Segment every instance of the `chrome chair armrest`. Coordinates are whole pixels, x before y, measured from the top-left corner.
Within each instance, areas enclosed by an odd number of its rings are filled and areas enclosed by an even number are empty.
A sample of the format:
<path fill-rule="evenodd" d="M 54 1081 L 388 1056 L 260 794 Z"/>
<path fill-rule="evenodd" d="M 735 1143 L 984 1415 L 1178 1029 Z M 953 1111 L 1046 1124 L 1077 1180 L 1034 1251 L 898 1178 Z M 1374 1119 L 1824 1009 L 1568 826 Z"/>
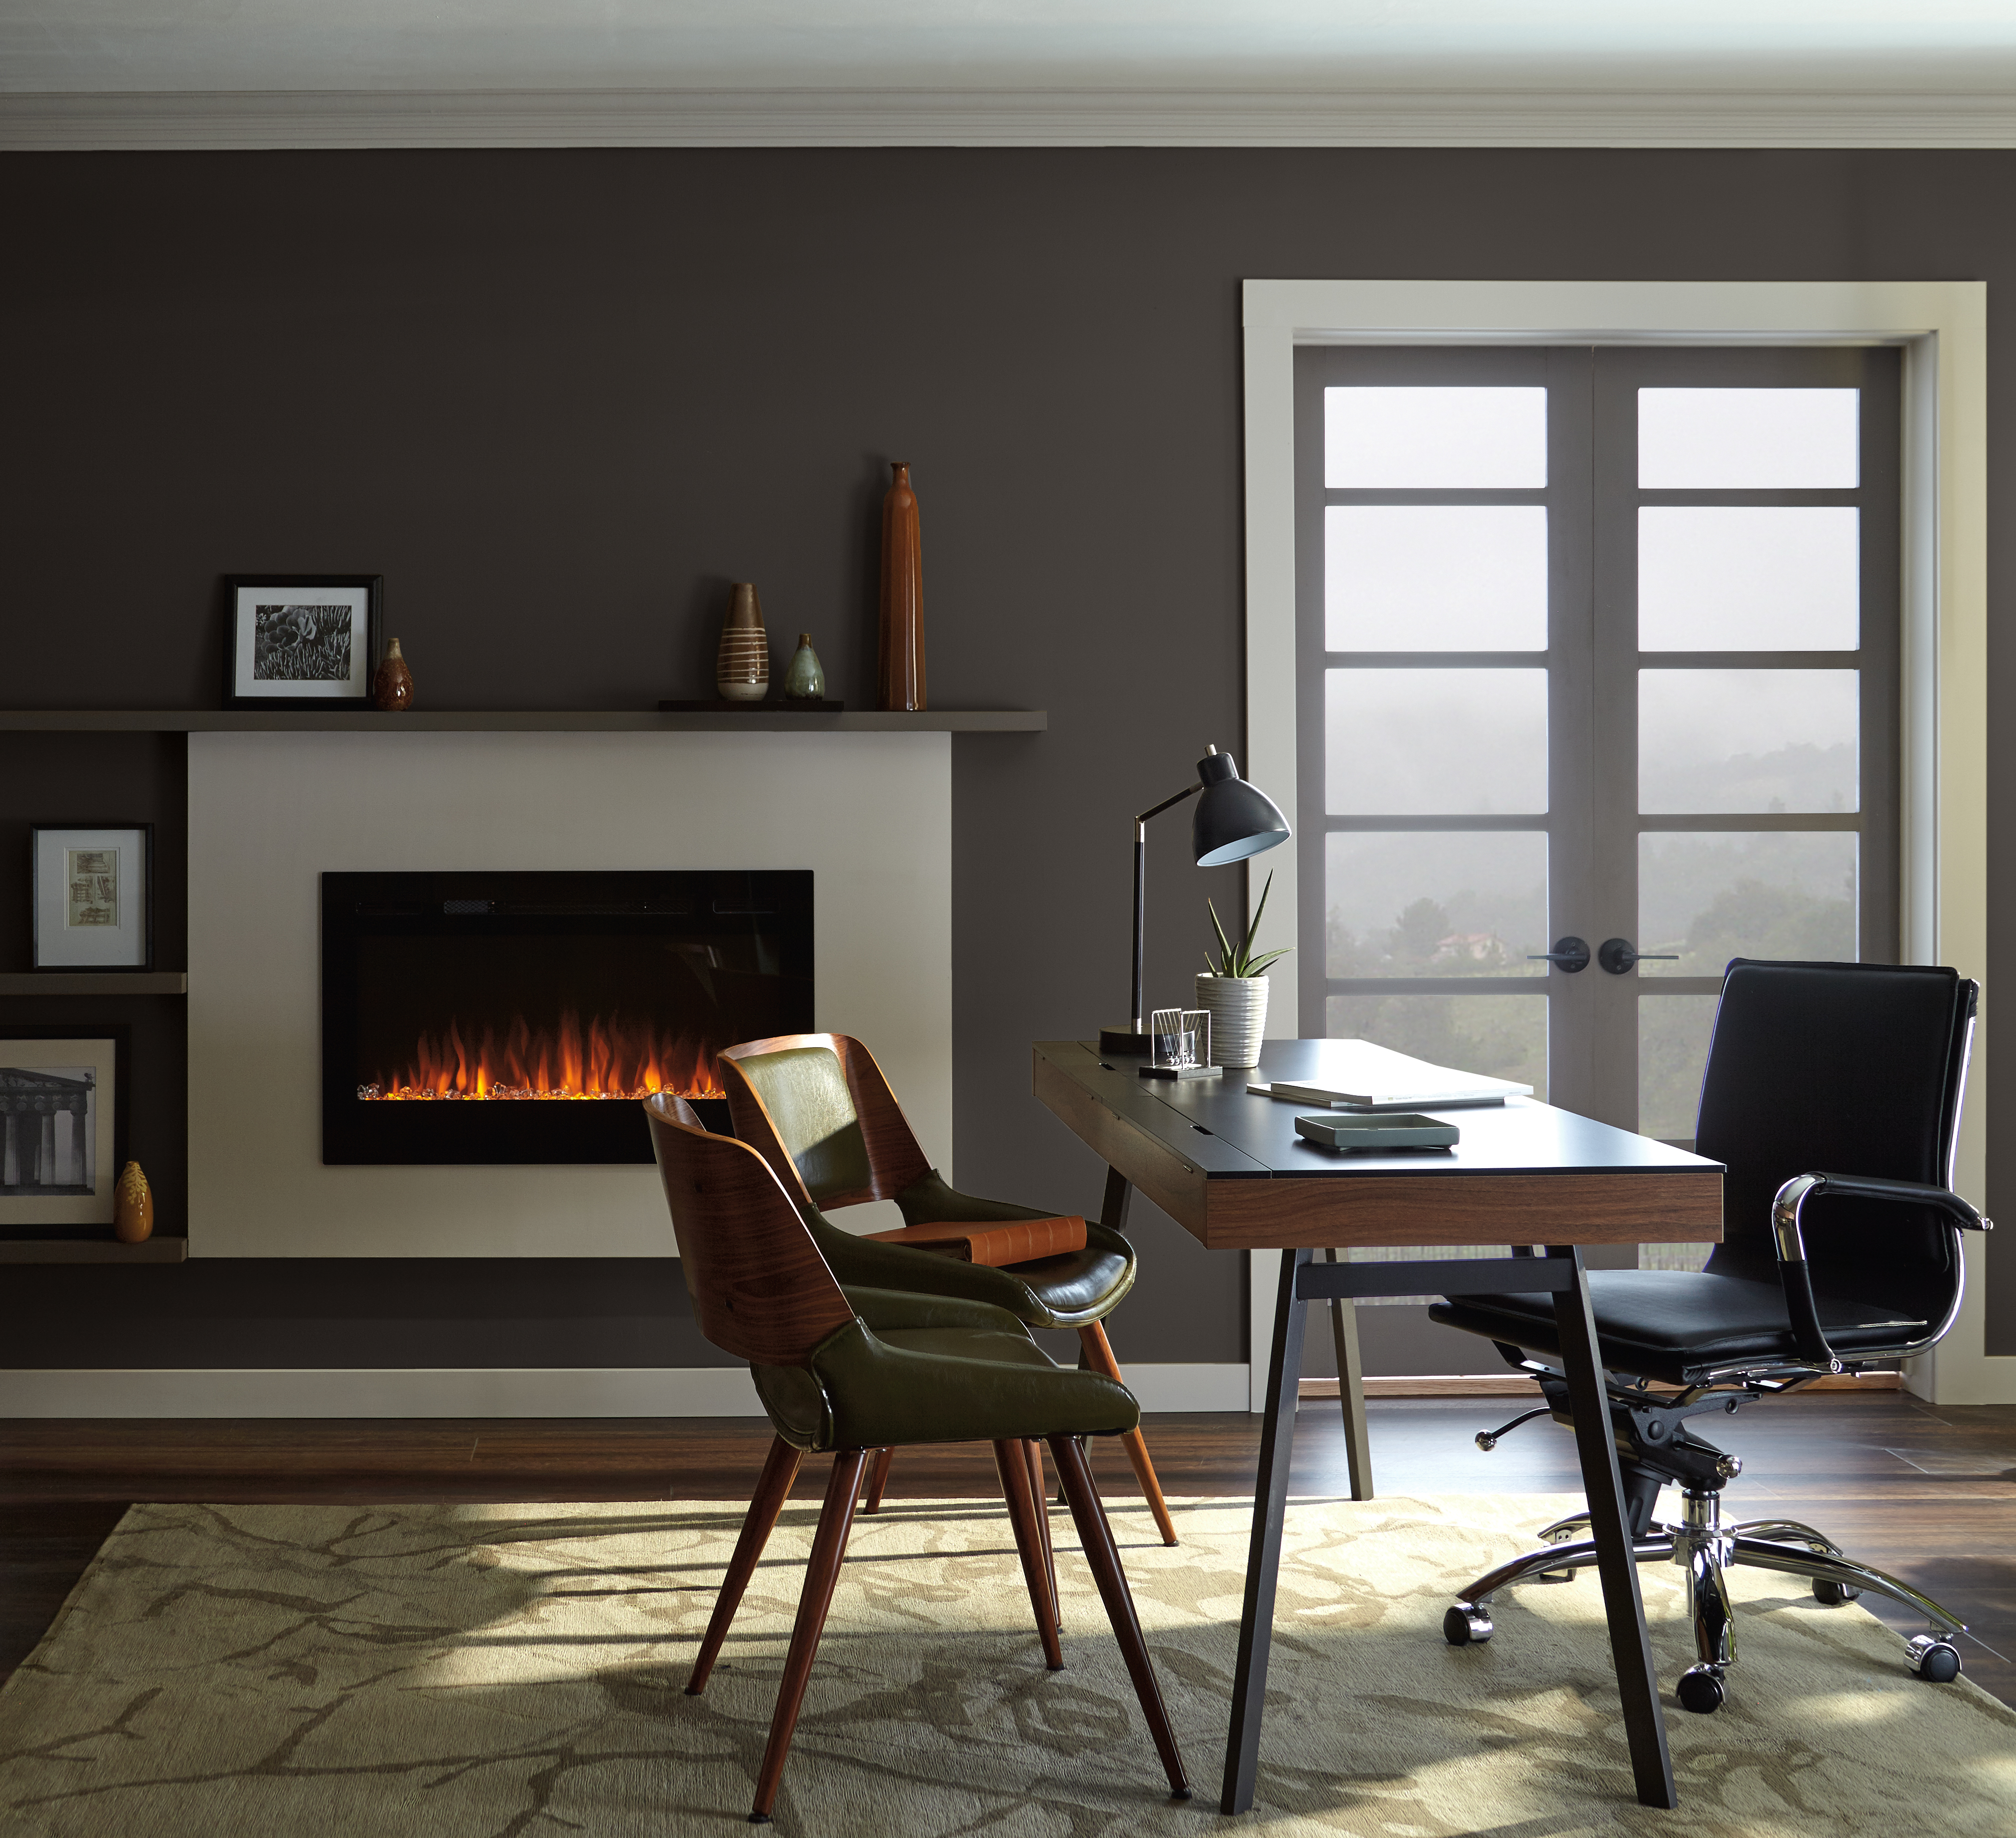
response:
<path fill-rule="evenodd" d="M 1942 1214 L 1954 1228 L 1990 1231 L 1993 1224 L 1952 1190 L 1924 1184 L 1816 1172 L 1793 1177 L 1781 1185 L 1773 1201 L 1772 1217 L 1775 1245 L 1795 1346 L 1801 1358 L 1831 1374 L 1841 1371 L 1843 1364 L 1829 1345 L 1819 1320 L 1803 1239 L 1802 1215 L 1805 1205 L 1818 1193 L 1931 1207 Z"/>

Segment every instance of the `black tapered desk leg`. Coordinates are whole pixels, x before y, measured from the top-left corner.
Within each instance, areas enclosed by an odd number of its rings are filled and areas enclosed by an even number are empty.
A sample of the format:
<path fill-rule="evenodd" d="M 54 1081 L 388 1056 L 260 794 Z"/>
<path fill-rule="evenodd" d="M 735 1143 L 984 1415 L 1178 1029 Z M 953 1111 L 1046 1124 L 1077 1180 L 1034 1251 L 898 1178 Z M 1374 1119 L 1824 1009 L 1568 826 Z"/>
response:
<path fill-rule="evenodd" d="M 1549 1246 L 1549 1258 L 1574 1260 L 1576 1276 L 1572 1288 L 1556 1292 L 1555 1307 L 1564 1373 L 1568 1381 L 1575 1429 L 1638 1800 L 1647 1806 L 1672 1809 L 1677 1797 L 1623 1497 L 1617 1454 L 1586 1275 L 1579 1246 Z"/>
<path fill-rule="evenodd" d="M 1309 1249 L 1283 1251 L 1267 1392 L 1265 1403 L 1254 1512 L 1221 1802 L 1225 1814 L 1243 1812 L 1252 1805 L 1291 1456 L 1305 1318 L 1296 1289 L 1298 1274 L 1312 1260 Z"/>
<path fill-rule="evenodd" d="M 1131 1184 L 1117 1169 L 1108 1166 L 1099 1223 L 1111 1230 L 1124 1232 L 1133 1190 Z"/>
<path fill-rule="evenodd" d="M 1349 1297 L 1333 1298 L 1330 1304 L 1341 1412 L 1345 1430 L 1352 1499 L 1356 1501 L 1371 1501 L 1374 1494 L 1355 1298 Z M 1338 1252 L 1334 1246 L 1325 1252 L 1326 1260 L 1332 1264 L 1339 1261 Z"/>

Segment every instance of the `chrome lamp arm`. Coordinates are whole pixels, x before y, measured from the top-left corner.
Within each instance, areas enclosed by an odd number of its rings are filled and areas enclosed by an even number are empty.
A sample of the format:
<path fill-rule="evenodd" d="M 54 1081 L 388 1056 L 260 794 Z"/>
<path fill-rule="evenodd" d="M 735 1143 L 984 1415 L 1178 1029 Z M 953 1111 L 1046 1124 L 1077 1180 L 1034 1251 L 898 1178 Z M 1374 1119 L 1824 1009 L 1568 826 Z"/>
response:
<path fill-rule="evenodd" d="M 1828 1343 L 1819 1319 L 1802 1234 L 1802 1213 L 1806 1202 L 1819 1193 L 1930 1207 L 1944 1215 L 1947 1223 L 1956 1229 L 1990 1231 L 1993 1223 L 1952 1190 L 1926 1184 L 1816 1172 L 1795 1176 L 1782 1184 L 1773 1201 L 1772 1219 L 1776 1249 L 1795 1346 L 1801 1358 L 1831 1374 L 1842 1371 L 1842 1363 Z"/>

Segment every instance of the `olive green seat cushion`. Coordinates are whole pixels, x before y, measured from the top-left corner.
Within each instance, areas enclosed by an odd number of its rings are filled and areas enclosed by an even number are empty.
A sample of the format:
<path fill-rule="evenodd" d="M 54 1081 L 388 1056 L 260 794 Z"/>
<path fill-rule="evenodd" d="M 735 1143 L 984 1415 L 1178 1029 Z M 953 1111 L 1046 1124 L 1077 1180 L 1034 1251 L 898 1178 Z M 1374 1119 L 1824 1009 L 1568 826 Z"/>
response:
<path fill-rule="evenodd" d="M 807 1368 L 751 1367 L 757 1388 L 778 1436 L 807 1451 L 1125 1433 L 1138 1425 L 1139 1408 L 1128 1389 L 1098 1374 L 1058 1367 L 1035 1342 L 1025 1324 L 1008 1311 L 959 1299 L 847 1285 L 845 1293 L 858 1317 L 820 1343 Z"/>

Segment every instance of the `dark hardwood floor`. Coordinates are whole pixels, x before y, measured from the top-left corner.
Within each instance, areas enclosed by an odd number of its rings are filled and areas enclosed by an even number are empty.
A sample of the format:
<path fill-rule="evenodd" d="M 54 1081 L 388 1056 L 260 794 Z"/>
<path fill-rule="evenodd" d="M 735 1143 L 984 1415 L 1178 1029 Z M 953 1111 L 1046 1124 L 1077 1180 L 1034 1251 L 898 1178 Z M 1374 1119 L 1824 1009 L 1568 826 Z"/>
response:
<path fill-rule="evenodd" d="M 746 1499 L 768 1440 L 767 1427 L 752 1419 L 574 1420 L 0 1422 L 0 1678 L 27 1656 L 128 1501 L 317 1501 Z M 1819 1525 L 1853 1553 L 1935 1596 L 1970 1624 L 1961 1645 L 1969 1677 L 2016 1703 L 2016 1407 L 1935 1407 L 1903 1393 L 1815 1395 L 1749 1407 L 1702 1433 L 1744 1458 L 1744 1472 L 1725 1497 L 1729 1516 L 1791 1515 Z M 1377 1400 L 1369 1406 L 1381 1494 L 1575 1492 L 1579 1487 L 1571 1437 L 1544 1421 L 1525 1427 L 1485 1456 L 1471 1438 L 1514 1415 L 1518 1400 Z M 1150 1416 L 1144 1425 L 1165 1491 L 1173 1496 L 1249 1492 L 1258 1434 L 1255 1418 L 1203 1414 Z M 894 1497 L 993 1494 L 997 1485 L 987 1449 L 965 1447 L 900 1454 L 890 1477 Z M 1292 1490 L 1305 1496 L 1347 1493 L 1343 1441 L 1335 1404 L 1306 1400 L 1299 1413 Z M 1114 1499 L 1137 1491 L 1121 1450 L 1103 1441 L 1093 1451 L 1100 1487 Z M 797 1497 L 817 1500 L 826 1464 L 815 1461 L 800 1476 Z M 1865 1597 L 1886 1619 L 1915 1632 L 1905 1617 Z"/>

